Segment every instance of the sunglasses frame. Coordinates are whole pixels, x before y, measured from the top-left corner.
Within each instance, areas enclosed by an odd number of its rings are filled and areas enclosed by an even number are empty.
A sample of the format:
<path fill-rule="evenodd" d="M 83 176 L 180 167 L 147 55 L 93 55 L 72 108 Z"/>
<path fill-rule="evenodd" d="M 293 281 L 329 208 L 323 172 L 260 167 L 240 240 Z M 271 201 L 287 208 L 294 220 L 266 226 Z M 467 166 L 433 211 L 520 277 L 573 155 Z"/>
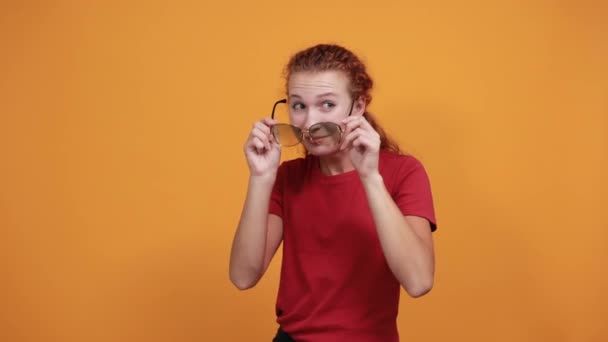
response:
<path fill-rule="evenodd" d="M 341 136 L 343 132 L 342 128 L 339 124 L 332 122 L 320 122 L 311 126 L 308 130 L 304 130 L 294 125 L 286 123 L 280 123 L 277 125 L 285 125 L 290 126 L 301 133 L 297 135 L 298 143 L 291 145 L 286 145 L 287 147 L 294 146 L 301 143 L 304 138 L 305 133 L 308 133 L 310 136 L 310 128 L 321 124 L 325 124 L 329 123 L 337 126 Z M 282 99 L 275 102 L 273 106 L 271 117 L 273 120 L 275 111 L 277 105 L 283 103 L 287 104 L 287 99 Z M 348 116 L 351 116 L 354 105 L 354 100 L 352 101 Z M 274 131 L 271 127 L 271 131 L 275 140 L 278 140 L 275 135 Z"/>

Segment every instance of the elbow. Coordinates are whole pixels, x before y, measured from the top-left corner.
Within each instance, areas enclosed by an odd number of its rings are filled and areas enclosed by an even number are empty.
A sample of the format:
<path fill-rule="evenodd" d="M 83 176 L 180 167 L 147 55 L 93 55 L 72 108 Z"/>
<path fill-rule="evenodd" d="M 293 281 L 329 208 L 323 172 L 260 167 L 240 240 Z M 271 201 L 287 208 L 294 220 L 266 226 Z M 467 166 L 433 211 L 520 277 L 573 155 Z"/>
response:
<path fill-rule="evenodd" d="M 230 280 L 233 285 L 238 289 L 242 291 L 250 289 L 254 287 L 257 283 L 259 277 L 257 277 L 252 274 L 248 275 L 244 274 L 237 274 L 231 270 L 230 275 Z"/>
<path fill-rule="evenodd" d="M 231 279 L 232 284 L 239 290 L 243 291 L 246 290 L 253 288 L 255 286 L 255 282 L 245 280 L 241 279 Z"/>
<path fill-rule="evenodd" d="M 430 279 L 416 281 L 411 284 L 404 286 L 404 288 L 410 297 L 414 298 L 418 298 L 423 296 L 430 292 L 433 286 L 433 282 L 432 278 L 428 278 Z"/>
<path fill-rule="evenodd" d="M 413 298 L 418 298 L 423 296 L 430 292 L 432 288 L 432 284 L 431 286 L 419 287 L 418 287 L 408 290 L 408 294 Z"/>

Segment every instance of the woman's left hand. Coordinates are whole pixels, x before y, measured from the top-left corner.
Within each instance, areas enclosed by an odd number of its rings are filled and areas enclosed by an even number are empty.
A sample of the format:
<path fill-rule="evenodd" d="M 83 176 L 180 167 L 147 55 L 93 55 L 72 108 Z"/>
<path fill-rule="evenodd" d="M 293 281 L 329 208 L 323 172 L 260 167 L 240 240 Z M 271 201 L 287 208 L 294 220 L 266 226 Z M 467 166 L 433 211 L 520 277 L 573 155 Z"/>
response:
<path fill-rule="evenodd" d="M 380 145 L 380 136 L 363 116 L 352 116 L 341 121 L 345 126 L 345 130 L 343 134 L 343 138 L 340 150 L 348 150 L 351 161 L 362 179 L 378 173 L 378 169 Z"/>

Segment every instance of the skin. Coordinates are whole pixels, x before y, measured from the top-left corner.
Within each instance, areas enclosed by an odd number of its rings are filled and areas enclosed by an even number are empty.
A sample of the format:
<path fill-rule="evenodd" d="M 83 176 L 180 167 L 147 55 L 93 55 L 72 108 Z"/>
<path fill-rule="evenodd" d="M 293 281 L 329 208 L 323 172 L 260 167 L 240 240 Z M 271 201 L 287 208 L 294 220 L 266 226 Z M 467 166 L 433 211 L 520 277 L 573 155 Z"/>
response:
<path fill-rule="evenodd" d="M 315 123 L 328 121 L 340 124 L 345 129 L 340 140 L 328 138 L 314 140 L 305 135 L 303 143 L 309 152 L 319 157 L 321 171 L 329 176 L 356 170 L 363 185 L 384 254 L 390 269 L 408 294 L 412 297 L 419 297 L 429 292 L 433 286 L 434 272 L 434 246 L 429 221 L 420 217 L 403 215 L 391 197 L 378 170 L 380 137 L 363 115 L 365 111 L 365 101 L 359 99 L 353 103 L 348 90 L 349 81 L 344 73 L 337 71 L 326 71 L 317 73 L 303 72 L 291 74 L 288 84 L 288 101 L 291 123 L 305 130 Z M 280 147 L 271 134 L 270 128 L 276 121 L 266 118 L 255 123 L 244 146 L 244 151 L 250 171 L 247 194 L 232 246 L 229 271 L 231 280 L 236 287 L 242 290 L 255 286 L 265 272 L 282 240 L 283 226 L 281 217 L 268 213 L 270 196 L 280 162 Z M 348 116 L 352 104 L 352 113 Z"/>

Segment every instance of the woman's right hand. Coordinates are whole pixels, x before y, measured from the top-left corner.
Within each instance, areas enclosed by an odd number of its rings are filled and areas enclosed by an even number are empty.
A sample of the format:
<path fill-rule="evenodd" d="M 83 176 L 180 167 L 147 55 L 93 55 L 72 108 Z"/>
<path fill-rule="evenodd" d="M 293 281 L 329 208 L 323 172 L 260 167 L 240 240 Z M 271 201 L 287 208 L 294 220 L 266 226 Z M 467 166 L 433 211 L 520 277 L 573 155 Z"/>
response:
<path fill-rule="evenodd" d="M 275 177 L 279 166 L 281 151 L 280 146 L 275 140 L 271 132 L 270 127 L 277 123 L 274 119 L 266 118 L 255 123 L 249 136 L 244 146 L 244 150 L 251 176 L 266 176 Z"/>

